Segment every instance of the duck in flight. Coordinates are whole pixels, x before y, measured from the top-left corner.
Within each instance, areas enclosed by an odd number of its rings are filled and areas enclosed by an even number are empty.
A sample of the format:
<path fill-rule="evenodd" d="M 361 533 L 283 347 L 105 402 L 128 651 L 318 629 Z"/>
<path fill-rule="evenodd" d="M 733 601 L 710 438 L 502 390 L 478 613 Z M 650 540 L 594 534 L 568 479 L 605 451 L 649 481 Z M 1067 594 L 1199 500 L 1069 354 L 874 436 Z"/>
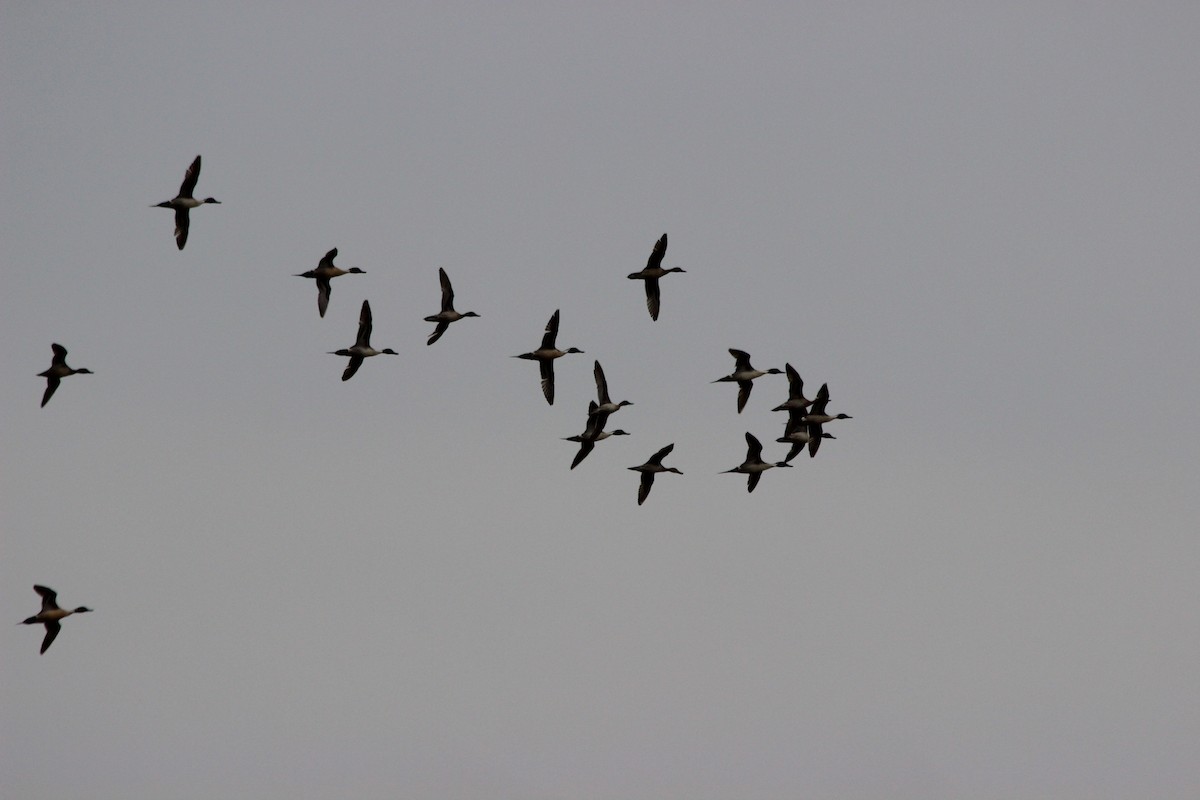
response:
<path fill-rule="evenodd" d="M 454 291 L 450 280 L 444 269 L 439 267 L 439 276 L 442 293 L 441 302 L 441 311 L 437 314 L 425 317 L 425 321 L 436 323 L 436 328 L 427 340 L 427 345 L 432 345 L 445 333 L 451 323 L 467 317 L 479 317 L 478 313 L 471 311 L 458 313 L 453 307 L 454 297 Z"/>
<path fill-rule="evenodd" d="M 808 446 L 810 450 L 810 457 L 814 456 L 819 444 L 814 438 L 807 424 L 802 421 L 802 411 L 790 417 L 783 436 L 775 441 L 781 443 L 790 444 L 791 448 L 784 461 L 788 463 Z M 822 431 L 817 438 L 836 439 L 832 434 Z"/>
<path fill-rule="evenodd" d="M 378 350 L 369 345 L 373 325 L 372 314 L 368 301 L 364 299 L 360 314 L 356 343 L 351 347 L 329 352 L 332 354 L 349 357 L 350 360 L 342 376 L 342 381 L 347 381 L 356 373 L 365 358 L 382 354 L 399 355 L 396 351 L 389 348 Z"/>
<path fill-rule="evenodd" d="M 798 418 L 798 422 L 802 422 L 807 428 L 809 438 L 808 445 L 810 457 L 814 457 L 819 447 L 822 438 L 835 438 L 823 432 L 823 424 L 833 421 L 844 419 L 852 419 L 852 417 L 843 413 L 833 415 L 827 414 L 826 407 L 830 399 L 827 382 L 821 386 L 808 412 L 795 412 L 803 415 Z M 793 421 L 789 418 L 789 428 Z"/>
<path fill-rule="evenodd" d="M 609 415 L 628 405 L 634 405 L 631 401 L 623 400 L 619 402 L 613 402 L 610 397 L 604 372 L 598 359 L 594 364 L 594 375 L 597 388 L 598 400 L 595 411 L 589 411 L 589 417 L 599 412 Z"/>
<path fill-rule="evenodd" d="M 554 360 L 568 354 L 585 352 L 576 348 L 572 347 L 564 351 L 556 348 L 556 339 L 558 332 L 560 317 L 560 310 L 556 309 L 547 323 L 541 345 L 537 350 L 513 356 L 517 358 L 538 361 L 540 366 L 542 390 L 549 405 L 554 405 Z"/>
<path fill-rule="evenodd" d="M 598 412 L 596 401 L 590 401 L 588 422 L 585 430 L 582 434 L 570 437 L 564 437 L 564 440 L 580 443 L 580 447 L 570 466 L 572 470 L 587 457 L 594 448 L 595 443 L 616 435 L 630 435 L 626 431 L 618 429 L 610 432 L 604 430 L 609 414 L 605 412 Z"/>
<path fill-rule="evenodd" d="M 57 389 L 62 378 L 68 376 L 76 374 L 95 374 L 86 368 L 72 369 L 66 363 L 67 349 L 60 344 L 52 343 L 53 354 L 51 367 L 38 375 L 47 379 L 47 385 L 41 403 L 41 408 L 46 405 Z"/>
<path fill-rule="evenodd" d="M 39 654 L 44 654 L 56 638 L 61 629 L 60 620 L 70 615 L 91 612 L 89 608 L 81 606 L 74 609 L 63 609 L 58 606 L 56 592 L 48 587 L 34 584 L 33 589 L 42 597 L 42 606 L 39 613 L 24 620 L 21 624 L 27 625 L 38 624 L 44 625 L 46 631 Z"/>
<path fill-rule="evenodd" d="M 178 249 L 182 250 L 187 242 L 190 223 L 189 213 L 190 209 L 206 204 L 219 204 L 221 202 L 211 197 L 199 200 L 192 196 L 201 170 L 201 156 L 198 154 L 187 170 L 179 191 L 178 195 L 170 200 L 152 206 L 175 209 L 175 237 Z"/>
<path fill-rule="evenodd" d="M 771 368 L 765 371 L 756 369 L 751 366 L 749 354 L 744 351 L 730 348 L 729 352 L 735 359 L 735 369 L 731 374 L 711 382 L 736 382 L 739 387 L 737 406 L 737 412 L 741 413 L 753 388 L 752 380 L 767 374 L 782 374 L 783 371 L 776 368 Z"/>
<path fill-rule="evenodd" d="M 804 410 L 814 402 L 804 397 L 803 390 L 803 379 L 791 364 L 787 362 L 785 369 L 789 384 L 789 397 L 785 402 L 772 409 L 772 411 L 785 411 Z"/>
<path fill-rule="evenodd" d="M 343 269 L 335 266 L 332 261 L 338 256 L 338 248 L 333 248 L 322 258 L 316 268 L 296 275 L 300 277 L 315 279 L 318 291 L 318 305 L 319 315 L 323 318 L 325 314 L 331 294 L 331 287 L 330 282 L 332 278 L 347 274 L 365 274 L 365 271 L 357 267 Z"/>
<path fill-rule="evenodd" d="M 658 319 L 660 307 L 660 296 L 659 279 L 672 272 L 687 272 L 682 267 L 673 267 L 665 270 L 661 265 L 667 248 L 668 238 L 665 232 L 656 243 L 645 267 L 641 271 L 629 274 L 627 279 L 644 281 L 647 307 L 653 321 Z"/>
<path fill-rule="evenodd" d="M 681 475 L 684 473 L 673 467 L 666 467 L 662 465 L 663 459 L 672 452 L 674 445 L 673 443 L 662 448 L 648 459 L 644 464 L 627 468 L 627 469 L 640 472 L 641 476 L 638 494 L 638 506 L 642 505 L 650 493 L 657 473 L 669 472 Z"/>
<path fill-rule="evenodd" d="M 766 462 L 761 459 L 762 446 L 758 439 L 749 432 L 746 432 L 746 439 L 748 447 L 745 461 L 739 466 L 721 473 L 739 473 L 748 475 L 748 492 L 753 492 L 763 472 L 774 467 L 792 467 L 788 462 Z"/>

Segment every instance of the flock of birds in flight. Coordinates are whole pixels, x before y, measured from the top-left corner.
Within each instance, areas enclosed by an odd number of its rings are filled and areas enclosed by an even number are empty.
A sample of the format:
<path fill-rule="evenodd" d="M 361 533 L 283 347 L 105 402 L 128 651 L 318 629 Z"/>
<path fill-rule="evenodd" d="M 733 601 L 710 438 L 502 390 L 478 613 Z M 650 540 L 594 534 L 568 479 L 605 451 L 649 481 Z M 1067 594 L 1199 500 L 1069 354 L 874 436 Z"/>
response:
<path fill-rule="evenodd" d="M 793 466 L 790 462 L 805 449 L 814 458 L 823 439 L 837 438 L 822 429 L 828 422 L 852 418 L 844 413 L 829 414 L 826 409 L 829 399 L 828 384 L 823 384 L 812 400 L 805 397 L 803 379 L 789 362 L 785 369 L 755 370 L 746 351 L 729 349 L 735 361 L 733 372 L 714 381 L 738 383 L 737 412 L 742 413 L 753 388 L 753 381 L 761 376 L 786 373 L 789 384 L 789 399 L 771 410 L 788 412 L 783 435 L 775 441 L 792 446 L 782 462 L 763 461 L 761 443 L 752 433 L 746 432 L 747 452 L 743 463 L 722 473 L 747 474 L 747 491 L 752 493 L 766 470 Z M 625 400 L 612 402 L 600 361 L 593 363 L 598 400 L 590 401 L 585 431 L 565 439 L 580 445 L 569 468 L 574 469 L 591 453 L 597 443 L 614 435 L 629 435 L 625 430 L 604 430 L 610 416 L 632 402 Z M 557 342 L 561 312 L 556 309 L 547 324 L 539 348 L 512 357 L 539 362 L 543 396 L 552 406 L 555 398 L 554 360 L 569 354 L 584 353 L 577 348 L 558 349 Z M 196 199 L 193 195 L 201 170 L 201 158 L 198 154 L 187 170 L 177 196 L 154 206 L 175 210 L 175 237 L 178 250 L 185 248 L 190 228 L 190 209 L 221 202 L 214 198 Z M 341 380 L 352 379 L 367 357 L 399 354 L 390 348 L 376 349 L 371 345 L 372 313 L 368 300 L 362 302 L 355 344 L 329 353 L 349 358 Z M 644 282 L 647 307 L 652 320 L 657 320 L 661 309 L 659 280 L 672 272 L 686 272 L 682 267 L 663 268 L 668 240 L 665 232 L 654 246 L 645 268 L 626 277 Z M 33 589 L 43 598 L 40 612 L 24 620 L 22 624 L 42 624 L 46 630 L 40 653 L 48 649 L 60 631 L 60 621 L 67 616 L 92 611 L 85 607 L 60 609 L 55 590 L 36 584 Z M 343 269 L 333 264 L 339 250 L 330 249 L 315 268 L 295 276 L 316 280 L 318 313 L 324 318 L 331 295 L 331 279 L 348 274 L 366 274 L 358 267 Z M 446 271 L 440 267 L 441 311 L 424 319 L 437 325 L 425 344 L 435 344 L 455 321 L 480 315 L 472 311 L 458 312 L 454 307 L 454 290 Z M 650 494 L 656 475 L 663 473 L 684 474 L 679 470 L 661 463 L 675 448 L 672 442 L 656 452 L 644 463 L 627 469 L 641 473 L 637 501 L 641 506 Z M 62 378 L 77 374 L 94 374 L 87 368 L 73 369 L 66 364 L 67 348 L 54 342 L 51 367 L 38 375 L 47 381 L 41 404 L 44 408 L 57 389 Z"/>

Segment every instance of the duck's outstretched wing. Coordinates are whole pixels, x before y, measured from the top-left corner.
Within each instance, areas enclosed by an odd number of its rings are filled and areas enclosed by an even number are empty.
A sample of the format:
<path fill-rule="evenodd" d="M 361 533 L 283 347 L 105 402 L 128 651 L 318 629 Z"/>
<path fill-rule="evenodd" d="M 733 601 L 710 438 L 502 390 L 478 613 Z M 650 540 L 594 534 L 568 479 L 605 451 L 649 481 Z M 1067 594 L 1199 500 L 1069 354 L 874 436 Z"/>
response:
<path fill-rule="evenodd" d="M 665 232 L 656 243 L 649 257 L 646 268 L 649 269 L 660 267 L 665 255 L 668 243 L 668 238 Z"/>
<path fill-rule="evenodd" d="M 351 356 L 348 364 L 342 375 L 342 381 L 348 381 L 356 373 L 363 362 L 363 357 L 359 356 Z"/>
<path fill-rule="evenodd" d="M 180 187 L 179 197 L 192 197 L 201 169 L 201 156 L 198 154 L 185 173 L 185 175 Z"/>
<path fill-rule="evenodd" d="M 427 345 L 431 345 L 437 341 L 448 329 L 450 323 L 443 321 L 437 324 L 434 331 L 432 332 L 427 341 Z"/>
<path fill-rule="evenodd" d="M 50 620 L 43 623 L 45 627 L 46 631 L 40 650 L 40 654 L 44 654 L 53 642 L 61 630 L 61 624 L 56 620 Z"/>
<path fill-rule="evenodd" d="M 185 207 L 175 208 L 175 229 L 174 234 L 177 244 L 177 248 L 180 250 L 184 249 L 188 238 L 188 234 L 190 226 L 190 218 L 189 209 Z"/>
<path fill-rule="evenodd" d="M 555 393 L 554 370 L 554 365 L 552 360 L 539 360 L 541 379 L 541 387 L 548 404 L 553 405 Z"/>
<path fill-rule="evenodd" d="M 556 309 L 546 326 L 541 346 L 542 349 L 554 349 L 559 326 L 560 314 L 560 310 Z"/>
<path fill-rule="evenodd" d="M 638 495 L 638 506 L 642 505 L 648 496 L 652 488 L 654 481 L 654 473 L 650 472 L 642 472 Z"/>
<path fill-rule="evenodd" d="M 660 290 L 658 278 L 648 278 L 644 280 L 645 285 L 646 301 L 648 310 L 652 320 L 657 321 L 660 309 Z"/>

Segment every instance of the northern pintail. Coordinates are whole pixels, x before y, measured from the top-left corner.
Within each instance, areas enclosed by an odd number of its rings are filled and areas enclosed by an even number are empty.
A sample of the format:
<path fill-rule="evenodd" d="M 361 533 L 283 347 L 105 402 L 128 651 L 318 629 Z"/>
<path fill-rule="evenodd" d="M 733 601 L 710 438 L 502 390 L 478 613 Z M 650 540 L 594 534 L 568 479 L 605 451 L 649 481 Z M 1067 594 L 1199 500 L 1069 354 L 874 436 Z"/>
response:
<path fill-rule="evenodd" d="M 345 269 L 337 267 L 332 263 L 339 253 L 336 247 L 329 251 L 320 261 L 317 268 L 296 275 L 294 276 L 315 279 L 318 291 L 318 305 L 319 315 L 323 318 L 325 314 L 331 294 L 331 287 L 330 282 L 332 278 L 347 274 L 365 274 L 365 271 L 357 267 Z"/>
<path fill-rule="evenodd" d="M 389 348 L 378 350 L 369 345 L 373 325 L 372 314 L 368 301 L 364 300 L 361 309 L 357 336 L 355 345 L 351 347 L 329 352 L 341 356 L 348 356 L 350 360 L 342 376 L 343 381 L 349 380 L 357 371 L 365 358 L 382 354 L 399 355 L 396 351 Z"/>
<path fill-rule="evenodd" d="M 454 292 L 449 278 L 444 269 L 439 267 L 439 277 L 442 291 L 441 302 L 441 311 L 437 314 L 425 317 L 425 321 L 437 323 L 436 328 L 427 340 L 427 345 L 432 345 L 445 333 L 451 323 L 466 317 L 480 317 L 477 313 L 471 311 L 459 313 L 453 308 Z"/>
<path fill-rule="evenodd" d="M 771 368 L 765 371 L 755 369 L 751 366 L 749 354 L 743 351 L 730 348 L 729 352 L 735 359 L 735 370 L 729 375 L 711 382 L 736 382 L 739 387 L 737 406 L 737 412 L 741 413 L 753 388 L 752 380 L 767 374 L 782 374 L 783 371 L 776 368 Z"/>
<path fill-rule="evenodd" d="M 658 319 L 660 307 L 660 296 L 659 279 L 672 272 L 687 272 L 683 268 L 675 267 L 664 269 L 661 265 L 667 248 L 668 238 L 665 232 L 654 246 L 646 267 L 641 271 L 629 274 L 627 278 L 633 280 L 643 280 L 645 284 L 646 300 L 648 310 L 653 321 Z"/>
<path fill-rule="evenodd" d="M 594 448 L 595 443 L 615 435 L 630 435 L 626 431 L 618 429 L 610 432 L 603 430 L 609 416 L 608 412 L 598 412 L 596 401 L 589 401 L 589 414 L 587 426 L 582 434 L 570 437 L 564 437 L 564 440 L 580 443 L 580 447 L 570 466 L 572 470 L 587 457 Z"/>
<path fill-rule="evenodd" d="M 556 343 L 560 317 L 560 310 L 556 310 L 547 323 L 541 345 L 537 350 L 514 356 L 518 358 L 538 361 L 540 366 L 542 389 L 548 404 L 554 405 L 554 373 L 553 360 L 571 353 L 583 353 L 584 351 L 571 347 L 564 351 L 557 348 Z"/>
<path fill-rule="evenodd" d="M 673 443 L 664 447 L 649 458 L 644 464 L 626 468 L 641 473 L 641 477 L 638 495 L 638 506 L 642 505 L 650 493 L 657 473 L 668 472 L 683 475 L 681 471 L 673 467 L 663 467 L 662 462 L 665 457 L 672 452 L 674 445 Z"/>
<path fill-rule="evenodd" d="M 68 376 L 76 374 L 95 374 L 86 368 L 72 369 L 66 363 L 67 349 L 60 344 L 52 343 L 53 354 L 51 367 L 37 376 L 47 378 L 47 385 L 41 403 L 41 407 L 45 406 L 57 389 L 62 378 Z"/>
<path fill-rule="evenodd" d="M 800 421 L 793 428 L 790 420 L 784 436 L 775 440 L 780 443 L 790 444 L 791 448 L 784 461 L 789 463 L 793 458 L 804 450 L 807 445 L 810 449 L 810 457 L 814 456 L 819 444 L 813 437 L 808 425 Z M 836 439 L 833 435 L 822 431 L 817 438 Z"/>
<path fill-rule="evenodd" d="M 732 469 L 724 471 L 720 474 L 733 473 L 748 474 L 748 492 L 753 492 L 763 472 L 774 467 L 792 467 L 788 462 L 766 462 L 761 459 L 762 446 L 758 439 L 749 432 L 746 432 L 746 439 L 748 447 L 745 461 L 740 465 Z"/>
<path fill-rule="evenodd" d="M 182 251 L 187 241 L 190 223 L 189 210 L 207 203 L 218 204 L 221 202 L 211 197 L 200 200 L 193 197 L 193 192 L 201 170 L 201 156 L 198 154 L 185 173 L 178 195 L 170 200 L 151 206 L 175 209 L 175 236 L 178 249 Z"/>
<path fill-rule="evenodd" d="M 827 383 L 821 386 L 810 409 L 806 412 L 794 412 L 799 415 L 798 420 L 806 425 L 810 439 L 808 445 L 810 457 L 814 457 L 819 447 L 822 438 L 835 438 L 823 433 L 823 424 L 836 420 L 847 419 L 852 419 L 852 417 L 842 413 L 831 415 L 826 412 L 826 407 L 829 400 L 829 392 Z"/>
<path fill-rule="evenodd" d="M 42 606 L 39 613 L 26 619 L 21 623 L 26 625 L 41 624 L 45 627 L 45 634 L 39 654 L 44 654 L 56 638 L 61 628 L 60 620 L 70 615 L 91 612 L 92 609 L 81 606 L 70 610 L 60 608 L 57 603 L 57 596 L 55 591 L 47 587 L 34 584 L 33 589 L 42 597 Z"/>
<path fill-rule="evenodd" d="M 774 411 L 804 409 L 811 405 L 813 401 L 804 397 L 803 390 L 803 379 L 791 364 L 787 362 L 785 369 L 789 383 L 789 398 L 783 403 L 771 410 Z"/>
<path fill-rule="evenodd" d="M 597 388 L 598 402 L 595 411 L 589 414 L 601 413 L 610 414 L 614 413 L 624 406 L 634 404 L 630 401 L 624 400 L 617 402 L 613 402 L 610 397 L 604 372 L 598 359 L 594 364 L 594 375 Z"/>

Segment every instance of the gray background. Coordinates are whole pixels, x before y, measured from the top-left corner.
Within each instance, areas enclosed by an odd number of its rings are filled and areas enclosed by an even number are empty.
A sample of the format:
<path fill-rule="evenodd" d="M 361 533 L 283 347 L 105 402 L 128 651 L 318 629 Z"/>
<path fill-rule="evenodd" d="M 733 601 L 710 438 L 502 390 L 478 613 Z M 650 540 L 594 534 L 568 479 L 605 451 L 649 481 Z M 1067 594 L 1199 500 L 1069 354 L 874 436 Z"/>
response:
<path fill-rule="evenodd" d="M 0 624 L 3 782 L 11 798 L 1060 798 L 1195 797 L 1200 790 L 1197 396 L 1200 8 L 1191 3 L 621 4 L 110 4 L 7 2 L 0 11 L 3 526 L 0 603 L 13 623 L 38 610 L 31 583 L 56 587 L 64 605 L 91 605 L 40 658 L 41 630 Z M 744 476 L 716 474 L 741 462 L 749 429 L 780 459 L 784 378 L 762 378 L 740 418 L 733 386 L 707 383 L 732 369 L 727 347 L 747 349 L 760 369 L 793 362 L 812 388 L 830 382 L 837 439 L 746 493 Z M 569 472 L 598 357 L 617 399 L 634 400 L 611 424 L 628 430 Z M 588 352 L 558 361 L 558 402 L 545 405 L 534 365 L 508 357 L 534 348 L 553 309 L 562 308 L 561 344 Z M 175 250 L 168 200 L 197 152 L 205 158 L 197 193 L 224 201 L 195 211 L 187 250 Z M 314 284 L 294 278 L 333 246 L 368 275 L 337 278 L 327 318 L 317 318 Z M 339 381 L 363 297 L 375 308 L 375 344 L 402 354 L 368 360 L 352 382 Z M 664 230 L 670 239 L 661 320 L 650 322 L 636 272 Z M 480 312 L 427 348 L 440 265 L 453 277 L 460 309 Z M 640 509 L 633 466 L 670 441 L 683 476 L 665 475 Z M 96 375 L 73 377 L 39 410 L 52 340 Z"/>

